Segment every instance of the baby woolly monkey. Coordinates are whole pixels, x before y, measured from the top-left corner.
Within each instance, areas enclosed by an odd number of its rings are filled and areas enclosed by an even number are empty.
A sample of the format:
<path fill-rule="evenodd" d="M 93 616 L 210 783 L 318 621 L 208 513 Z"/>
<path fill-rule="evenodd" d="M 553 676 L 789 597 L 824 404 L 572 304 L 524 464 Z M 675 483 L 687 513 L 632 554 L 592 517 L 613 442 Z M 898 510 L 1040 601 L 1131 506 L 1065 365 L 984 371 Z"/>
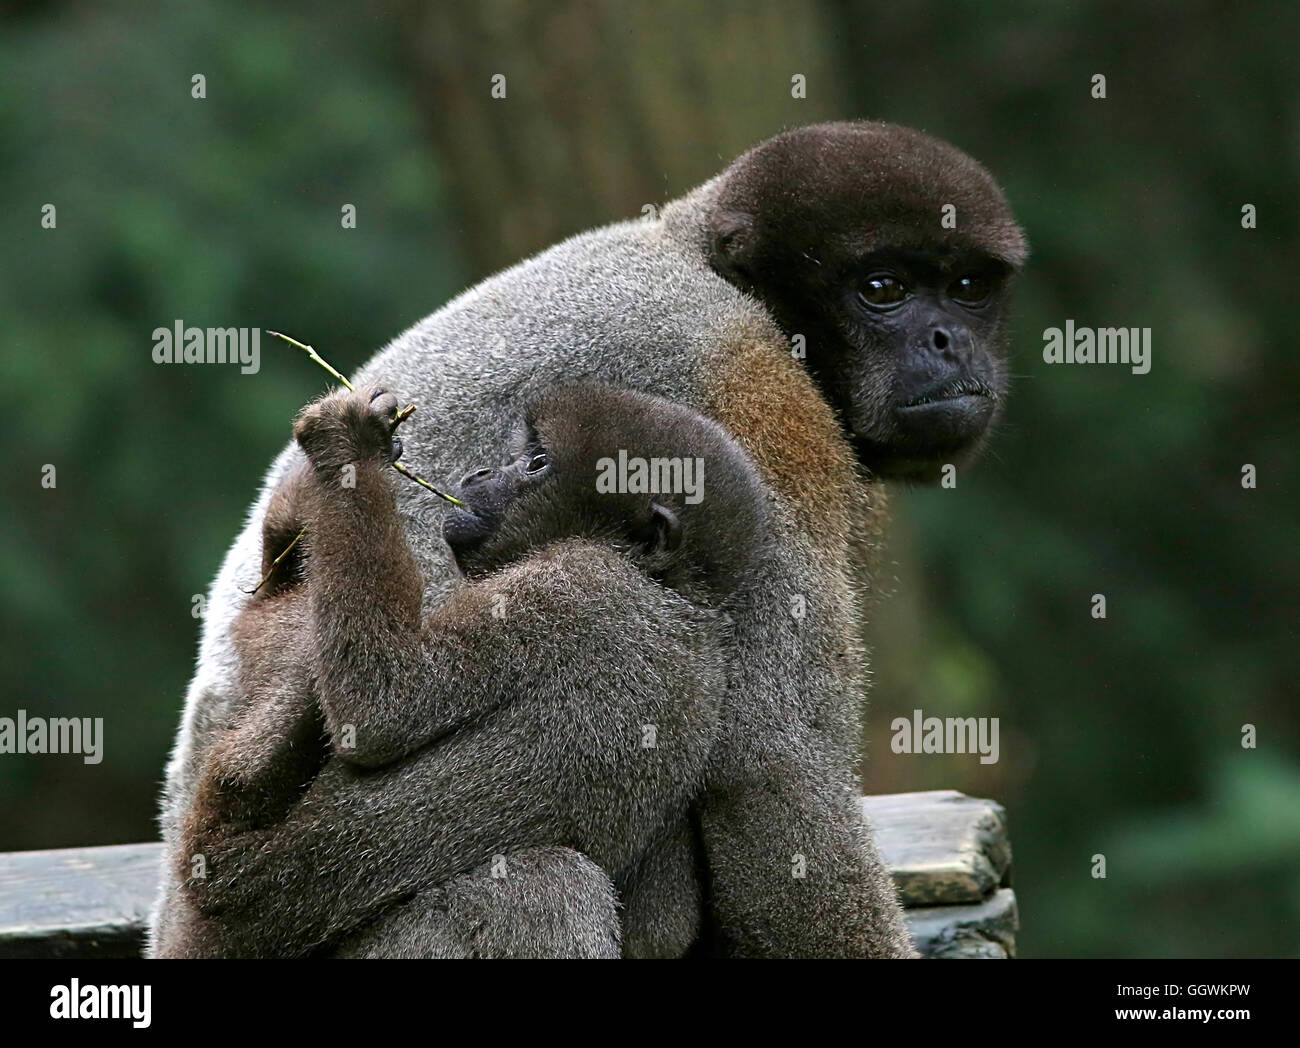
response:
<path fill-rule="evenodd" d="M 294 433 L 308 459 L 277 489 L 263 529 L 263 561 L 267 568 L 306 524 L 305 546 L 283 558 L 235 623 L 246 695 L 257 696 L 213 747 L 183 831 L 185 914 L 159 945 L 160 956 L 264 955 L 511 956 L 523 951 L 554 956 L 681 955 L 700 939 L 702 878 L 690 816 L 717 733 L 729 668 L 728 606 L 743 595 L 769 537 L 767 505 L 755 466 L 720 427 L 687 408 L 644 394 L 587 384 L 552 391 L 526 411 L 505 465 L 474 470 L 462 479 L 458 496 L 468 505 L 445 520 L 444 536 L 467 582 L 427 616 L 420 608 L 424 582 L 408 546 L 387 467 L 399 454 L 395 396 L 375 387 L 329 395 L 303 411 Z M 397 863 L 368 861 L 367 839 L 391 819 L 395 780 L 413 784 L 401 810 L 421 813 Z M 657 490 L 610 491 L 596 480 L 615 462 L 638 462 Z M 343 832 L 356 845 L 337 877 L 323 861 Z M 306 867 L 319 889 L 308 903 L 283 890 Z M 680 491 L 684 459 L 708 475 L 703 491 Z M 353 793 L 336 789 L 339 776 L 353 780 Z"/>

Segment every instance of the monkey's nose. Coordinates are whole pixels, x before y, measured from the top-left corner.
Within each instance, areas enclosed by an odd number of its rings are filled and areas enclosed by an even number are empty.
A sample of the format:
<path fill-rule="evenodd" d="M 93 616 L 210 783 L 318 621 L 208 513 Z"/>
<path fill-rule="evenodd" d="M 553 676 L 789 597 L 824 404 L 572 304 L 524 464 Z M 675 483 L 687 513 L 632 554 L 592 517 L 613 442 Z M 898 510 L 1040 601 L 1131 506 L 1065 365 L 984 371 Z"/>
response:
<path fill-rule="evenodd" d="M 464 475 L 459 485 L 464 488 L 483 481 L 490 477 L 494 471 L 491 468 L 485 467 L 470 472 Z"/>
<path fill-rule="evenodd" d="M 949 331 L 943 327 L 935 327 L 932 331 L 932 344 L 935 349 L 942 352 L 948 349 L 952 343 L 952 337 Z"/>

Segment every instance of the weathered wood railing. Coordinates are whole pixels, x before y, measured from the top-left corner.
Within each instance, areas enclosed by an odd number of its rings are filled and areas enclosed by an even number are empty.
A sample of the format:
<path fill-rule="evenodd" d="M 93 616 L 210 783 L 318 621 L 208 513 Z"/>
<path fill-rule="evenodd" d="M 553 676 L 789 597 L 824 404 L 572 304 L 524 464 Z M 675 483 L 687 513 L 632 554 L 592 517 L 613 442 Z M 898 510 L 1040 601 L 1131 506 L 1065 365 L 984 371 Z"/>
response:
<path fill-rule="evenodd" d="M 925 957 L 1002 958 L 1013 955 L 1018 919 L 1015 898 L 1009 886 L 1010 854 L 1003 808 L 991 801 L 966 797 L 952 790 L 865 797 L 863 805 L 905 905 L 914 942 Z M 116 846 L 0 854 L 0 958 L 83 958 L 140 956 L 146 917 L 154 898 L 161 844 L 137 844 Z"/>

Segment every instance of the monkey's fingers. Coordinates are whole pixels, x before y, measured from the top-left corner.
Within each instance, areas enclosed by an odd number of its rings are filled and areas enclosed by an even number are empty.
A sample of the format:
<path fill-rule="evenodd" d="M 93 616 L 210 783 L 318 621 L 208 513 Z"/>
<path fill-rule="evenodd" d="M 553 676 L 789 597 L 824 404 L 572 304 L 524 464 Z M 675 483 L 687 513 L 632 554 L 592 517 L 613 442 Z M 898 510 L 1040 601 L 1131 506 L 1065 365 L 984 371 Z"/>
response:
<path fill-rule="evenodd" d="M 364 395 L 368 393 L 368 402 L 373 413 L 387 420 L 390 424 L 394 424 L 400 413 L 398 409 L 399 402 L 394 394 L 381 386 L 376 386 L 357 391 Z"/>
<path fill-rule="evenodd" d="M 401 457 L 403 452 L 403 444 L 400 437 L 396 435 L 396 428 L 416 411 L 416 405 L 411 403 L 394 414 L 390 424 L 390 430 L 393 452 L 391 461 L 395 464 Z"/>

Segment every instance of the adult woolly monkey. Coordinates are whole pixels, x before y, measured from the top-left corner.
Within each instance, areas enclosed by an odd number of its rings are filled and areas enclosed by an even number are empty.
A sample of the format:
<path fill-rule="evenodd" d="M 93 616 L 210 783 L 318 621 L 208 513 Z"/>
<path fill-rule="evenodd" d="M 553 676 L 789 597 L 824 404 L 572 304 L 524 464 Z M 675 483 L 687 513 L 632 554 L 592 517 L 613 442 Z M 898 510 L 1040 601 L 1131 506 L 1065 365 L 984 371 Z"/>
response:
<path fill-rule="evenodd" d="M 457 493 L 467 506 L 446 520 L 443 534 L 468 582 L 422 617 L 421 581 L 399 522 L 391 485 L 397 398 L 378 389 L 335 393 L 305 409 L 294 430 L 312 465 L 285 478 L 263 528 L 264 563 L 284 549 L 284 532 L 307 525 L 310 548 L 302 563 L 277 578 L 285 560 L 235 621 L 235 640 L 252 674 L 242 681 L 249 703 L 209 752 L 194 802 L 184 817 L 181 877 L 189 918 L 170 922 L 156 952 L 163 956 L 286 956 L 327 949 L 358 955 L 610 957 L 684 955 L 697 940 L 703 914 L 689 817 L 716 737 L 728 676 L 728 610 L 748 586 L 768 537 L 764 487 L 751 461 L 720 428 L 689 409 L 643 394 L 586 384 L 552 391 L 525 413 L 506 466 L 467 473 Z M 420 861 L 401 867 L 402 882 L 356 853 L 342 870 L 349 905 L 320 909 L 266 904 L 261 872 L 297 862 L 329 863 L 334 825 L 346 822 L 358 841 L 379 833 L 390 812 L 365 803 L 378 794 L 392 801 L 398 782 L 415 788 L 406 799 L 422 816 L 405 845 Z M 653 468 L 654 485 L 597 484 L 617 460 Z M 357 789 L 343 793 L 311 782 L 326 758 L 325 734 L 339 775 L 352 776 Z M 192 877 L 188 856 L 203 856 L 203 876 Z M 276 674 L 272 652 L 289 653 Z"/>
<path fill-rule="evenodd" d="M 663 208 L 661 217 L 616 224 L 577 236 L 476 286 L 399 337 L 358 376 L 400 390 L 421 406 L 404 435 L 411 466 L 436 481 L 503 444 L 515 405 L 549 388 L 585 377 L 658 394 L 714 418 L 750 453 L 770 490 L 775 545 L 756 575 L 762 582 L 733 620 L 738 659 L 697 810 L 697 833 L 706 860 L 709 921 L 702 946 L 730 956 L 904 956 L 912 952 L 892 886 L 862 820 L 856 774 L 862 678 L 854 587 L 862 583 L 861 545 L 878 527 L 881 477 L 927 478 L 976 450 L 997 411 L 1005 385 L 1002 351 L 1006 282 L 1025 260 L 1025 242 L 1001 192 L 984 169 L 957 149 L 913 130 L 879 123 L 836 123 L 797 129 L 762 143 L 709 182 Z M 170 854 L 152 926 L 156 943 L 177 908 L 176 853 L 204 754 L 241 694 L 231 624 L 258 576 L 260 520 L 278 480 L 302 461 L 291 447 L 273 465 L 261 498 L 213 584 L 197 668 L 168 775 L 161 823 Z M 345 821 L 331 828 L 314 865 L 303 862 L 267 875 L 266 901 L 337 917 L 346 866 L 362 847 L 398 879 L 418 865 L 419 811 L 395 808 L 382 833 L 360 843 Z M 447 598 L 456 573 L 428 500 L 414 486 L 399 492 L 400 510 L 431 608 Z M 313 787 L 359 794 L 359 784 L 333 773 L 331 762 Z M 389 799 L 419 787 L 394 775 Z M 385 804 L 382 788 L 364 803 Z"/>

